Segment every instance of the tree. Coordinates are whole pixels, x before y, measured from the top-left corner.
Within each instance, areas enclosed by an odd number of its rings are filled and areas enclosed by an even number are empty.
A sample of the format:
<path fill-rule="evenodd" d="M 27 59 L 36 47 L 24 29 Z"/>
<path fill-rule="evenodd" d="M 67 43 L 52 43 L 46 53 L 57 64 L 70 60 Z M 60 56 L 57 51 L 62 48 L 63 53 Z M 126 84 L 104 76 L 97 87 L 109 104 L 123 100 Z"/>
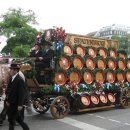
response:
<path fill-rule="evenodd" d="M 9 53 L 10 53 L 14 56 L 19 56 L 19 57 L 23 56 L 27 56 L 27 52 L 28 52 L 30 47 L 31 47 L 35 40 L 35 36 L 37 35 L 38 31 L 34 28 L 31 26 L 38 23 L 36 21 L 35 13 L 32 11 L 31 10 L 25 11 L 20 8 L 16 9 L 9 9 L 7 13 L 3 14 L 1 17 L 2 21 L 0 23 L 0 35 L 3 35 L 7 37 L 7 45 L 3 48 L 2 52 Z M 20 48 L 20 52 L 25 52 L 23 53 L 19 53 L 18 51 Z"/>
<path fill-rule="evenodd" d="M 112 36 L 112 39 L 120 41 L 119 42 L 119 48 L 120 50 L 124 50 L 128 53 L 127 54 L 129 53 L 128 47 L 129 49 L 129 38 L 126 36 L 121 37 L 117 36 Z"/>

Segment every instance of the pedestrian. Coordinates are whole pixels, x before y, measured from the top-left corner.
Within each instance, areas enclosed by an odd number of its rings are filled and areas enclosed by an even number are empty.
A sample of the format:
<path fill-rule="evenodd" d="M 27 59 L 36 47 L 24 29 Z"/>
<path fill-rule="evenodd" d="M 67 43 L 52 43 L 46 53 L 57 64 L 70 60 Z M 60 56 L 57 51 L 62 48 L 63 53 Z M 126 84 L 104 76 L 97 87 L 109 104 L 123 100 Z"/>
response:
<path fill-rule="evenodd" d="M 2 126 L 5 119 L 6 119 L 7 111 L 6 98 L 6 89 L 5 91 L 5 96 L 4 105 L 2 110 L 0 114 L 0 126 Z M 21 72 L 23 71 L 19 71 L 19 75 L 24 81 L 25 83 L 25 77 L 23 73 Z M 22 116 L 24 120 L 24 113 L 22 113 Z M 11 62 L 14 63 L 16 62 Z M 28 91 L 28 90 L 27 89 L 27 91 Z"/>
<path fill-rule="evenodd" d="M 6 104 L 8 108 L 7 111 L 8 118 L 9 124 L 9 130 L 14 130 L 15 125 L 15 121 L 17 121 L 23 129 L 24 130 L 29 130 L 29 129 L 28 125 L 24 122 L 23 118 L 24 108 L 26 96 L 26 88 L 25 83 L 21 77 L 19 75 L 19 70 L 20 68 L 18 64 L 14 63 L 12 63 L 10 67 L 10 71 L 11 79 L 8 84 L 6 96 Z"/>

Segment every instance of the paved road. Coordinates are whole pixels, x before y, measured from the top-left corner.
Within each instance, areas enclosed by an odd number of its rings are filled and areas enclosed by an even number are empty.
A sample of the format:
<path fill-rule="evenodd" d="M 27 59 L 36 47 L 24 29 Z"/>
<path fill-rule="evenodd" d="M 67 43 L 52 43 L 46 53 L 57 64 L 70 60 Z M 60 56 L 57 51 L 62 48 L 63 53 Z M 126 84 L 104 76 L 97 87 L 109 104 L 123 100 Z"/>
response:
<path fill-rule="evenodd" d="M 29 114 L 25 113 L 26 117 L 25 116 L 25 121 L 29 124 L 30 128 L 30 130 L 130 130 L 130 109 L 117 109 L 113 108 L 111 109 L 103 110 L 90 112 L 86 112 L 78 114 L 70 114 L 66 117 L 63 119 L 54 120 L 49 111 L 43 115 L 40 115 L 34 112 L 35 113 Z M 0 130 L 8 130 L 8 123 L 9 122 L 5 121 L 3 126 L 0 126 Z M 22 129 L 18 126 L 16 126 L 16 130 L 20 130 Z M 2 108 L 2 103 L 0 103 L 0 112 Z"/>

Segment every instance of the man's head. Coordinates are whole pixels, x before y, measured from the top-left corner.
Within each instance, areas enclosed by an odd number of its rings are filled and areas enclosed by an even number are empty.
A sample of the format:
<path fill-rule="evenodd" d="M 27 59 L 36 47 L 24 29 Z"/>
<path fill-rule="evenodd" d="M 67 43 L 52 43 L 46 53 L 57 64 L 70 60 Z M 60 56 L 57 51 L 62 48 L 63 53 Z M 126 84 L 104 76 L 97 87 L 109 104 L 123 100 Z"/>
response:
<path fill-rule="evenodd" d="M 43 44 L 45 48 L 46 49 L 50 49 L 51 45 L 51 43 L 47 41 L 46 40 L 44 44 L 43 42 Z"/>
<path fill-rule="evenodd" d="M 40 50 L 41 48 L 42 47 L 38 44 L 35 44 L 35 50 Z"/>
<path fill-rule="evenodd" d="M 10 66 L 10 75 L 12 76 L 19 72 L 20 68 L 20 66 L 18 64 L 14 63 L 13 62 Z"/>

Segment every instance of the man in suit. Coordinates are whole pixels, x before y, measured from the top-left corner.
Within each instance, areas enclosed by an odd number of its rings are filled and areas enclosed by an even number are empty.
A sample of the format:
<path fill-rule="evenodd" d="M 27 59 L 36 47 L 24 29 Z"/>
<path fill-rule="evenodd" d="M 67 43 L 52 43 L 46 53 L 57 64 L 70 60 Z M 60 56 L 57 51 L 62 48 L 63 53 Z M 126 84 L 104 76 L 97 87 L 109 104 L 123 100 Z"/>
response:
<path fill-rule="evenodd" d="M 6 115 L 7 115 L 6 97 L 4 101 L 4 106 L 0 114 L 0 126 L 2 126 L 4 121 L 6 119 Z M 25 77 L 24 74 L 21 71 L 19 71 L 19 75 L 24 81 L 25 82 Z M 15 60 L 12 61 L 12 63 L 16 63 L 16 61 Z M 24 119 L 24 113 L 23 113 L 23 119 Z M 6 90 L 5 90 L 5 95 L 6 95 Z M 10 77 L 10 76 L 9 76 Z M 7 89 L 7 88 L 6 88 Z"/>
<path fill-rule="evenodd" d="M 32 57 L 41 57 L 42 56 L 42 52 L 41 47 L 39 44 L 35 44 L 34 48 L 31 49 L 29 53 L 29 56 Z"/>
<path fill-rule="evenodd" d="M 41 62 L 40 67 L 43 68 L 49 68 L 51 63 L 51 59 L 52 60 L 54 56 L 54 52 L 51 48 L 51 43 L 47 41 L 45 41 L 44 45 L 43 43 L 44 48 L 44 52 L 41 58 L 40 56 L 39 59 Z"/>
<path fill-rule="evenodd" d="M 9 124 L 9 130 L 14 130 L 15 125 L 15 121 L 17 121 L 23 129 L 24 130 L 29 130 L 29 128 L 27 124 L 23 121 L 23 115 L 22 115 L 24 111 L 24 107 L 23 106 L 25 105 L 26 93 L 26 88 L 25 83 L 21 77 L 20 77 L 18 73 L 20 68 L 16 63 L 12 63 L 10 68 L 10 72 L 11 78 L 8 85 L 6 95 L 7 99 L 6 102 L 7 108 L 8 106 L 7 112 Z"/>
<path fill-rule="evenodd" d="M 54 56 L 54 52 L 51 48 L 51 43 L 47 41 L 45 41 L 43 45 L 44 47 L 44 51 L 42 57 L 38 57 L 38 59 L 35 66 L 36 66 L 37 74 L 36 75 L 36 79 L 37 79 L 39 83 L 43 84 L 46 82 L 45 79 L 46 81 L 45 76 L 47 75 L 42 75 L 44 76 L 40 75 L 42 70 L 44 71 L 45 68 L 50 68 L 51 63 Z M 52 78 L 51 75 L 52 75 L 50 72 L 49 76 L 50 74 L 49 78 L 51 79 Z"/>

